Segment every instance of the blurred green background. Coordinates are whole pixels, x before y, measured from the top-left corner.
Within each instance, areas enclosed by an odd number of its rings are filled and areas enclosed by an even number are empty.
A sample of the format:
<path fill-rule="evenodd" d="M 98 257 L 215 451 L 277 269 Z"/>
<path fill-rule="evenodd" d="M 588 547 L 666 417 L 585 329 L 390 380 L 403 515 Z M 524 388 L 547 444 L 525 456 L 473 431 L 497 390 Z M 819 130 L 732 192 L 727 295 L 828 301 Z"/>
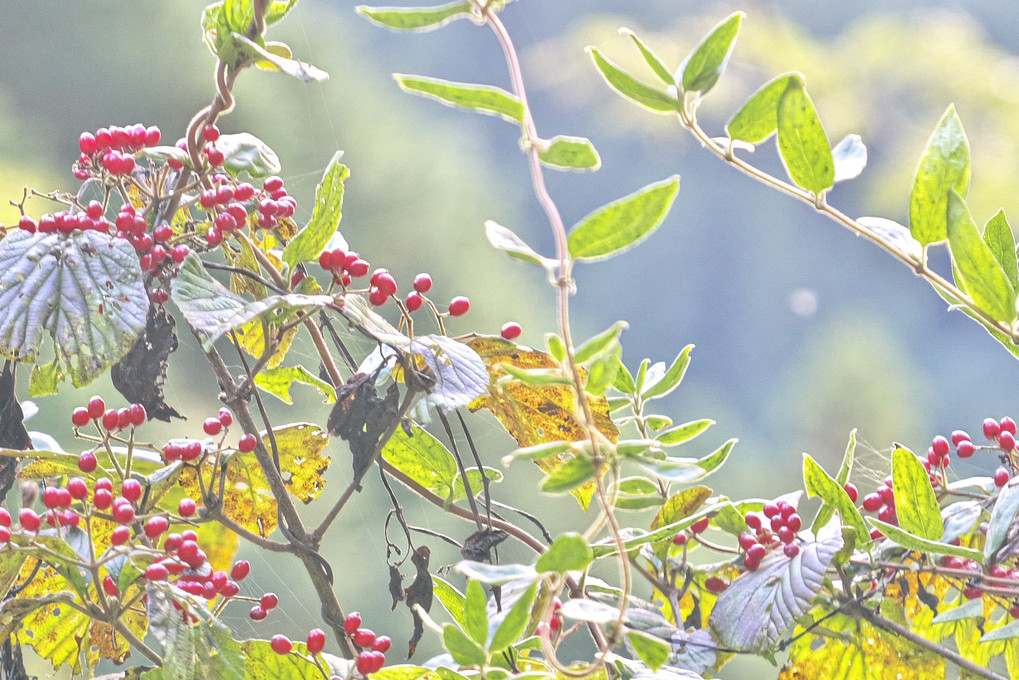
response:
<path fill-rule="evenodd" d="M 863 135 L 871 161 L 861 178 L 835 188 L 829 201 L 852 216 L 877 215 L 905 223 L 914 169 L 927 138 L 948 103 L 955 102 L 970 137 L 974 162 L 971 208 L 981 223 L 1000 207 L 1018 215 L 1019 97 L 1019 5 L 1002 0 L 818 3 L 799 0 L 700 3 L 669 0 L 558 2 L 524 0 L 506 7 L 504 19 L 520 50 L 539 133 L 587 135 L 600 151 L 604 166 L 595 174 L 550 173 L 549 186 L 569 225 L 604 203 L 676 172 L 682 175 L 682 189 L 668 221 L 645 245 L 606 263 L 579 267 L 573 314 L 579 338 L 626 318 L 625 361 L 634 368 L 643 357 L 669 362 L 686 343 L 697 344 L 685 383 L 661 405 L 676 422 L 711 416 L 719 424 L 691 446 L 699 456 L 733 435 L 741 439 L 727 467 L 710 482 L 719 494 L 772 496 L 798 488 L 801 451 L 834 467 L 853 426 L 863 442 L 862 489 L 887 473 L 886 454 L 893 440 L 922 451 L 933 435 L 959 428 L 977 431 L 984 416 L 1016 415 L 1017 361 L 973 322 L 950 312 L 931 289 L 890 258 L 807 209 L 740 175 L 703 151 L 671 120 L 631 106 L 608 90 L 582 49 L 594 43 L 617 62 L 640 69 L 639 56 L 618 28 L 631 27 L 674 66 L 712 25 L 737 8 L 749 12 L 727 73 L 699 110 L 702 123 L 715 134 L 755 88 L 784 70 L 802 71 L 833 144 L 850 132 Z M 335 149 L 343 149 L 350 169 L 341 232 L 374 265 L 388 267 L 405 288 L 416 272 L 431 272 L 437 300 L 467 293 L 474 304 L 469 315 L 451 324 L 451 332 L 494 332 L 510 318 L 524 324 L 522 342 L 539 346 L 554 322 L 553 295 L 541 273 L 490 249 L 481 224 L 492 218 L 549 254 L 553 239 L 533 197 L 516 130 L 501 121 L 452 110 L 400 93 L 389 74 L 403 72 L 508 86 L 501 51 L 490 33 L 464 20 L 428 34 L 397 35 L 356 18 L 351 2 L 304 0 L 270 37 L 288 42 L 297 56 L 331 73 L 330 81 L 306 85 L 278 75 L 252 72 L 240 77 L 236 112 L 220 121 L 224 132 L 251 131 L 278 151 L 302 222 L 307 219 L 315 185 Z M 0 220 L 12 224 L 23 188 L 75 190 L 70 171 L 79 132 L 110 124 L 157 123 L 171 142 L 212 95 L 213 58 L 202 43 L 198 20 L 204 3 L 194 1 L 75 3 L 3 3 L 0 43 Z M 326 539 L 343 605 L 364 612 L 366 625 L 393 637 L 402 655 L 411 619 L 403 607 L 389 614 L 382 524 L 389 501 L 372 477 Z M 255 568 L 248 594 L 276 589 L 283 605 L 267 622 L 253 628 L 240 608 L 230 614 L 244 636 L 285 632 L 299 638 L 318 621 L 318 608 L 297 563 L 241 548 Z M 168 402 L 190 416 L 186 425 L 149 425 L 151 441 L 198 433 L 198 422 L 217 408 L 215 390 L 189 336 L 184 338 L 166 388 Z M 553 530 L 580 526 L 584 519 L 572 500 L 538 498 L 536 470 L 520 463 L 515 484 L 498 489 L 500 497 L 538 512 Z M 69 410 L 95 392 L 114 395 L 107 378 L 85 389 L 39 400 L 40 414 L 28 424 L 71 447 Z M 513 447 L 491 418 L 481 414 L 469 420 L 490 465 Z M 275 419 L 324 422 L 329 407 L 298 386 L 295 409 L 276 408 Z M 408 498 L 406 510 L 414 523 L 464 538 L 471 530 Z M 344 444 L 328 448 L 335 461 L 325 496 L 345 485 L 351 470 Z M 723 677 L 757 677 L 769 667 L 737 660 Z M 456 563 L 457 551 L 433 542 L 433 567 Z M 978 460 L 952 465 L 959 476 L 990 471 L 994 463 Z M 771 143 L 757 150 L 757 162 L 782 175 Z M 417 659 L 437 651 L 435 640 L 427 636 Z M 314 365 L 313 353 L 299 345 L 294 358 Z M 36 216 L 48 208 L 36 199 L 28 208 Z M 503 559 L 526 556 L 510 546 Z"/>

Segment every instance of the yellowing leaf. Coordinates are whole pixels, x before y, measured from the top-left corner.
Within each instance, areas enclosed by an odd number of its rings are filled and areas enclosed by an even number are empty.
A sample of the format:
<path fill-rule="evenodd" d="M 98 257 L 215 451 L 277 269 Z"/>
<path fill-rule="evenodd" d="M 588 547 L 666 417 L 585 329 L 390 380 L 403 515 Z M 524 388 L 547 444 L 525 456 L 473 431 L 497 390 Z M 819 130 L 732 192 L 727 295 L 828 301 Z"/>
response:
<path fill-rule="evenodd" d="M 239 344 L 248 354 L 257 359 L 261 357 L 265 350 L 265 324 L 262 318 L 255 318 L 237 328 L 236 332 Z M 274 353 L 266 362 L 266 368 L 271 369 L 277 368 L 283 361 L 298 331 L 298 327 L 291 327 L 278 340 L 278 344 Z"/>
<path fill-rule="evenodd" d="M 580 441 L 588 438 L 576 414 L 576 396 L 571 385 L 556 384 L 537 385 L 516 381 L 500 383 L 499 379 L 506 374 L 498 366 L 503 362 L 522 369 L 550 369 L 559 366 L 551 355 L 498 338 L 489 336 L 474 336 L 465 342 L 480 355 L 488 368 L 490 376 L 488 395 L 478 399 L 469 406 L 472 412 L 485 408 L 489 409 L 522 448 L 555 441 Z M 616 442 L 619 433 L 609 414 L 608 401 L 603 397 L 588 396 L 597 429 L 610 441 Z M 560 467 L 571 456 L 559 454 L 534 461 L 544 472 L 550 473 Z M 571 491 L 586 511 L 595 488 L 594 482 L 589 482 Z"/>
<path fill-rule="evenodd" d="M 17 635 L 19 644 L 28 644 L 42 657 L 50 661 L 56 671 L 66 662 L 76 674 L 81 672 L 81 641 L 85 639 L 92 621 L 89 617 L 63 603 L 57 602 L 43 606 L 25 617 Z M 52 567 L 42 567 L 35 571 L 38 561 L 30 558 L 23 566 L 18 583 L 24 583 L 28 578 L 32 579 L 18 595 L 24 598 L 49 595 L 68 589 L 68 582 Z M 96 661 L 99 655 L 91 654 L 91 661 Z"/>
<path fill-rule="evenodd" d="M 201 523 L 197 529 L 199 543 L 207 555 L 208 563 L 213 571 L 225 571 L 229 573 L 239 545 L 239 537 L 233 532 L 216 522 Z"/>

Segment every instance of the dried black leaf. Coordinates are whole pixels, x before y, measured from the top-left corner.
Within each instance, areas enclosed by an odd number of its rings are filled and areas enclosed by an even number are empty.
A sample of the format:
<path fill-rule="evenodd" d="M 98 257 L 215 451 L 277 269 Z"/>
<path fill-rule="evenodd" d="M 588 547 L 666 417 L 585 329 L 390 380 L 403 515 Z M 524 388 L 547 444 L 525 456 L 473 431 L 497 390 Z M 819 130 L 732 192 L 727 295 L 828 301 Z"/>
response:
<path fill-rule="evenodd" d="M 327 427 L 331 435 L 338 436 L 349 443 L 353 457 L 353 470 L 355 479 L 359 479 L 370 465 L 380 440 L 398 414 L 399 392 L 396 384 L 390 385 L 384 398 L 379 396 L 376 390 L 374 376 L 358 373 L 353 376 L 336 390 L 336 402 L 327 421 Z"/>
<path fill-rule="evenodd" d="M 419 604 L 426 613 L 430 611 L 433 600 L 433 581 L 428 569 L 430 550 L 427 546 L 419 546 L 411 556 L 411 560 L 416 570 L 415 579 L 405 592 L 407 605 L 411 610 L 414 620 L 413 634 L 409 642 L 408 659 L 413 655 L 424 631 L 423 620 L 414 607 Z"/>
<path fill-rule="evenodd" d="M 177 349 L 178 345 L 174 319 L 163 306 L 151 305 L 148 311 L 146 328 L 130 351 L 111 368 L 111 376 L 113 384 L 120 394 L 131 403 L 139 403 L 144 406 L 149 418 L 170 422 L 172 418 L 184 418 L 181 414 L 165 403 L 163 389 L 166 377 L 168 355 Z"/>
<path fill-rule="evenodd" d="M 24 424 L 24 414 L 15 394 L 15 375 L 12 362 L 7 360 L 0 376 L 0 447 L 10 449 L 25 450 L 31 448 L 31 439 Z M 17 459 L 3 457 L 0 461 L 0 498 L 4 498 L 14 485 L 17 469 Z"/>
<path fill-rule="evenodd" d="M 391 610 L 395 610 L 397 604 L 405 599 L 406 595 L 402 585 L 403 576 L 398 567 L 394 565 L 390 565 L 389 569 L 390 573 L 389 586 L 389 591 L 393 601 Z"/>
<path fill-rule="evenodd" d="M 473 534 L 466 539 L 460 553 L 464 559 L 479 562 L 488 561 L 492 558 L 490 554 L 492 549 L 508 538 L 509 534 L 505 531 L 488 529 L 483 529 Z"/>

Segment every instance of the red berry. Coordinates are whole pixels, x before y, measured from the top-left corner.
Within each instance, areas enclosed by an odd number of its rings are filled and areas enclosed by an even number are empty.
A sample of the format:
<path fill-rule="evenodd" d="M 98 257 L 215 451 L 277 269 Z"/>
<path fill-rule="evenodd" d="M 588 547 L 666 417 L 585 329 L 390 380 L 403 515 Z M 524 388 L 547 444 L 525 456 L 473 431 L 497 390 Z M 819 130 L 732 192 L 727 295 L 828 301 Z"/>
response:
<path fill-rule="evenodd" d="M 114 409 L 109 409 L 104 414 L 102 418 L 102 423 L 104 428 L 111 431 L 116 430 L 119 426 L 120 419 L 116 410 Z"/>
<path fill-rule="evenodd" d="M 426 293 L 432 288 L 432 280 L 429 274 L 425 273 L 421 273 L 416 276 L 413 283 L 414 290 L 419 293 Z"/>
<path fill-rule="evenodd" d="M 347 634 L 350 635 L 354 634 L 360 627 L 362 622 L 362 618 L 358 612 L 352 612 L 345 617 L 344 624 L 344 629 Z"/>
<path fill-rule="evenodd" d="M 682 531 L 674 536 L 673 540 L 673 544 L 678 546 L 682 546 L 687 542 L 688 538 L 688 534 Z"/>
<path fill-rule="evenodd" d="M 932 441 L 931 447 L 938 455 L 943 457 L 949 454 L 950 450 L 950 445 L 948 441 L 944 436 L 938 435 Z"/>
<path fill-rule="evenodd" d="M 749 532 L 742 532 L 738 537 L 738 543 L 741 549 L 745 551 L 757 543 L 757 539 Z"/>
<path fill-rule="evenodd" d="M 260 603 L 261 607 L 267 611 L 271 611 L 277 607 L 279 602 L 278 597 L 273 593 L 267 593 L 262 596 Z"/>
<path fill-rule="evenodd" d="M 38 515 L 30 508 L 23 508 L 19 515 L 19 519 L 22 526 L 26 531 L 34 532 L 40 527 L 41 521 Z"/>
<path fill-rule="evenodd" d="M 98 419 L 104 415 L 106 408 L 105 402 L 100 396 L 96 395 L 89 400 L 87 408 L 91 418 Z"/>
<path fill-rule="evenodd" d="M 349 253 L 348 256 L 348 264 L 346 264 L 346 270 L 352 277 L 357 278 L 367 275 L 371 265 L 366 261 L 360 259 L 356 259 L 351 263 L 349 263 Z"/>
<path fill-rule="evenodd" d="M 225 598 L 231 598 L 237 595 L 240 589 L 236 581 L 228 580 L 220 590 L 220 594 Z"/>
<path fill-rule="evenodd" d="M 255 189 L 250 183 L 245 182 L 237 185 L 234 191 L 234 198 L 238 201 L 243 202 L 253 197 Z"/>
<path fill-rule="evenodd" d="M 292 649 L 292 643 L 286 635 L 278 634 L 271 639 L 271 647 L 277 654 L 282 655 L 289 654 Z"/>
<path fill-rule="evenodd" d="M 966 599 L 971 600 L 978 598 L 982 595 L 982 590 L 976 586 L 971 585 L 966 587 L 963 591 L 963 595 Z"/>
<path fill-rule="evenodd" d="M 522 333 L 522 329 L 519 323 L 515 322 L 508 322 L 503 325 L 500 333 L 502 338 L 509 340 L 513 340 L 519 337 Z"/>
<path fill-rule="evenodd" d="M 969 434 L 967 432 L 960 430 L 954 430 L 951 435 L 951 440 L 953 445 L 957 446 L 963 441 L 968 441 L 971 439 Z"/>
<path fill-rule="evenodd" d="M 105 510 L 111 506 L 113 499 L 112 493 L 109 490 L 97 488 L 93 498 L 93 504 L 97 509 L 102 511 Z"/>
<path fill-rule="evenodd" d="M 182 517 L 191 517 L 197 510 L 197 504 L 192 498 L 184 498 L 179 502 L 178 509 L 178 514 Z"/>
<path fill-rule="evenodd" d="M 1003 428 L 998 437 L 998 442 L 1001 449 L 1007 452 L 1014 450 L 1016 447 L 1016 443 L 1014 435 Z"/>
<path fill-rule="evenodd" d="M 463 296 L 457 296 L 450 301 L 449 308 L 449 314 L 456 317 L 463 316 L 469 309 L 470 303 L 467 297 Z"/>
<path fill-rule="evenodd" d="M 765 517 L 770 519 L 780 514 L 780 510 L 777 504 L 773 502 L 768 502 L 764 504 L 763 513 Z"/>
<path fill-rule="evenodd" d="M 154 539 L 164 533 L 168 528 L 169 524 L 167 519 L 162 516 L 154 516 L 147 520 L 144 526 L 144 530 L 147 537 Z"/>
<path fill-rule="evenodd" d="M 710 522 L 710 518 L 706 517 L 693 523 L 690 527 L 691 532 L 695 534 L 701 533 L 708 528 Z"/>
<path fill-rule="evenodd" d="M 28 215 L 25 215 L 20 218 L 18 225 L 19 229 L 26 231 L 30 233 L 35 233 L 37 226 L 35 221 Z"/>
<path fill-rule="evenodd" d="M 850 482 L 844 485 L 844 489 L 851 500 L 854 504 L 858 501 L 859 492 L 857 488 L 854 484 Z"/>
<path fill-rule="evenodd" d="M 410 292 L 405 299 L 405 305 L 409 312 L 415 312 L 422 307 L 424 300 L 420 294 L 416 292 Z"/>
<path fill-rule="evenodd" d="M 83 132 L 79 138 L 79 148 L 82 154 L 90 155 L 96 152 L 98 148 L 96 137 L 87 132 Z"/>
<path fill-rule="evenodd" d="M 767 552 L 767 549 L 762 545 L 758 544 L 750 547 L 747 551 L 747 556 L 759 563 L 763 559 Z"/>
<path fill-rule="evenodd" d="M 786 525 L 791 531 L 795 532 L 799 531 L 802 526 L 802 521 L 801 517 L 797 514 L 792 514 L 786 521 Z"/>
<path fill-rule="evenodd" d="M 216 246 L 223 242 L 223 233 L 217 226 L 212 226 L 207 229 L 206 236 L 207 243 L 211 246 Z"/>
<path fill-rule="evenodd" d="M 267 613 L 261 606 L 256 605 L 251 608 L 249 613 L 249 617 L 254 621 L 259 622 L 263 620 L 267 617 Z"/>
<path fill-rule="evenodd" d="M 972 442 L 968 440 L 964 440 L 959 443 L 957 447 L 957 455 L 963 459 L 971 457 L 975 452 L 975 447 Z"/>
<path fill-rule="evenodd" d="M 203 452 L 203 447 L 201 443 L 195 440 L 190 440 L 183 445 L 181 458 L 186 462 L 190 462 L 199 458 Z"/>
<path fill-rule="evenodd" d="M 378 636 L 372 646 L 372 651 L 385 654 L 391 647 L 393 641 L 387 636 Z M 558 618 L 557 616 L 552 618 Z"/>
<path fill-rule="evenodd" d="M 117 546 L 124 545 L 130 539 L 131 531 L 129 527 L 125 526 L 118 526 L 112 531 L 110 540 L 111 540 L 112 545 Z"/>
<path fill-rule="evenodd" d="M 374 306 L 383 306 L 388 300 L 390 297 L 377 288 L 373 288 L 369 294 L 369 302 Z"/>
<path fill-rule="evenodd" d="M 93 473 L 98 465 L 98 461 L 94 453 L 88 452 L 80 454 L 78 461 L 78 466 L 81 471 L 87 474 Z"/>
<path fill-rule="evenodd" d="M 146 578 L 150 581 L 163 581 L 168 577 L 169 573 L 167 567 L 164 565 L 159 563 L 155 563 L 148 566 L 145 573 Z"/>
<path fill-rule="evenodd" d="M 221 408 L 218 414 L 218 419 L 223 427 L 228 427 L 232 425 L 233 421 L 233 416 L 229 409 Z"/>
<path fill-rule="evenodd" d="M 112 513 L 114 520 L 121 524 L 125 525 L 134 521 L 136 514 L 133 506 L 128 502 L 122 502 L 124 503 L 115 504 Z"/>
<path fill-rule="evenodd" d="M 235 563 L 232 567 L 230 577 L 235 581 L 242 581 L 250 574 L 250 565 L 248 561 L 242 560 Z"/>
<path fill-rule="evenodd" d="M 316 655 L 324 649 L 326 638 L 324 631 L 316 628 L 310 631 L 307 638 L 307 647 L 309 654 Z"/>
<path fill-rule="evenodd" d="M 221 422 L 218 418 L 212 418 L 210 417 L 205 420 L 203 424 L 203 429 L 206 434 L 210 436 L 215 436 L 221 433 L 223 426 Z"/>
<path fill-rule="evenodd" d="M 1000 421 L 1000 430 L 1010 432 L 1014 437 L 1017 433 L 1016 422 L 1012 418 L 1005 416 Z"/>
<path fill-rule="evenodd" d="M 57 487 L 47 487 L 43 493 L 43 501 L 45 506 L 50 509 L 59 507 L 59 496 Z"/>
<path fill-rule="evenodd" d="M 878 519 L 887 523 L 894 524 L 896 520 L 896 515 L 894 507 L 886 505 L 880 509 L 877 515 Z"/>
<path fill-rule="evenodd" d="M 783 551 L 786 556 L 791 559 L 798 555 L 800 551 L 800 546 L 794 543 L 789 543 L 784 546 Z"/>
<path fill-rule="evenodd" d="M 992 418 L 988 418 L 983 421 L 982 429 L 986 438 L 993 441 L 998 435 L 1001 429 L 998 421 Z"/>
<path fill-rule="evenodd" d="M 877 493 L 882 500 L 887 504 L 894 504 L 894 490 L 889 486 L 885 484 L 877 488 Z"/>
<path fill-rule="evenodd" d="M 182 447 L 178 444 L 174 442 L 170 442 L 163 447 L 162 452 L 165 461 L 169 463 L 178 460 L 182 457 Z"/>
<path fill-rule="evenodd" d="M 319 257 L 319 264 L 322 269 L 326 271 L 332 271 L 333 269 L 331 262 L 332 256 L 332 252 L 327 250 L 321 253 Z"/>
<path fill-rule="evenodd" d="M 372 630 L 364 628 L 360 628 L 354 633 L 353 640 L 355 645 L 361 648 L 370 648 L 375 641 L 376 637 Z"/>
<path fill-rule="evenodd" d="M 104 592 L 109 596 L 114 597 L 119 595 L 119 589 L 116 583 L 110 574 L 107 574 L 104 578 L 102 584 Z"/>
<path fill-rule="evenodd" d="M 180 558 L 185 561 L 192 561 L 196 559 L 199 553 L 200 549 L 197 542 L 192 539 L 183 539 L 177 551 Z"/>
<path fill-rule="evenodd" d="M 218 140 L 220 136 L 220 132 L 218 128 L 215 124 L 209 124 L 203 127 L 202 136 L 206 142 L 214 142 Z"/>
<path fill-rule="evenodd" d="M 994 474 L 994 482 L 997 487 L 1004 487 L 1010 480 L 1010 471 L 1004 467 L 999 467 Z"/>
<path fill-rule="evenodd" d="M 157 126 L 151 126 L 145 129 L 145 138 L 144 145 L 149 147 L 157 145 L 161 138 L 161 132 Z"/>
<path fill-rule="evenodd" d="M 87 485 L 83 479 L 79 477 L 74 477 L 67 481 L 67 489 L 73 499 L 79 500 L 84 499 L 88 493 Z"/>
<path fill-rule="evenodd" d="M 143 489 L 139 481 L 135 479 L 128 479 L 123 482 L 121 492 L 123 497 L 132 502 L 138 501 L 141 497 Z"/>
<path fill-rule="evenodd" d="M 366 676 L 372 672 L 373 672 L 375 661 L 372 652 L 366 652 L 360 652 L 357 658 L 356 665 L 358 672 Z"/>
<path fill-rule="evenodd" d="M 206 156 L 210 165 L 214 167 L 219 167 L 224 163 L 225 159 L 224 153 L 213 145 L 206 145 L 205 150 Z"/>
<path fill-rule="evenodd" d="M 256 436 L 250 433 L 245 433 L 240 439 L 237 448 L 239 452 L 246 453 L 253 451 L 257 445 L 257 440 Z"/>
<path fill-rule="evenodd" d="M 77 427 L 81 427 L 87 425 L 90 420 L 90 416 L 87 408 L 83 407 L 77 407 L 72 413 L 72 423 Z"/>
<path fill-rule="evenodd" d="M 719 594 L 725 590 L 726 590 L 729 585 L 728 581 L 722 578 L 713 575 L 705 580 L 705 589 L 714 594 Z"/>

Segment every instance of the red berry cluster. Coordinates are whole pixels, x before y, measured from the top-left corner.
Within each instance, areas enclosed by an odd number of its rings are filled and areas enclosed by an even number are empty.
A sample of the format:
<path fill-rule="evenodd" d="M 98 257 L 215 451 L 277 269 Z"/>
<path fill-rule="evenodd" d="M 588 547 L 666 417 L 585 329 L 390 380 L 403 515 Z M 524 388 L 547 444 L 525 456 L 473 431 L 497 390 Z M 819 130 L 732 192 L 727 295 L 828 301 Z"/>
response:
<path fill-rule="evenodd" d="M 266 593 L 261 598 L 258 604 L 252 607 L 249 613 L 251 620 L 258 622 L 262 621 L 267 617 L 268 613 L 276 608 L 279 603 L 278 596 L 273 593 Z"/>
<path fill-rule="evenodd" d="M 216 174 L 211 177 L 214 187 L 203 191 L 198 198 L 199 205 L 207 214 L 212 224 L 205 235 L 209 246 L 219 245 L 227 234 L 244 228 L 250 224 L 249 215 L 257 215 L 255 222 L 260 229 L 270 230 L 278 227 L 280 219 L 293 217 L 297 204 L 296 199 L 288 194 L 282 179 L 276 175 L 265 179 L 261 190 L 246 182 L 237 182 L 226 174 Z"/>
<path fill-rule="evenodd" d="M 796 534 L 802 527 L 802 520 L 791 503 L 781 501 L 765 503 L 761 513 L 747 512 L 744 519 L 750 531 L 741 533 L 738 538 L 739 547 L 745 551 L 743 562 L 745 568 L 749 571 L 756 571 L 769 550 L 782 546 L 783 553 L 791 559 L 800 553 L 800 546 L 795 542 Z"/>
<path fill-rule="evenodd" d="M 115 223 L 117 231 L 115 236 L 128 240 L 140 255 L 140 265 L 143 271 L 154 276 L 160 276 L 171 263 L 180 265 L 191 250 L 184 244 L 170 246 L 168 242 L 173 238 L 173 229 L 167 224 L 160 224 L 149 233 L 147 223 L 144 217 L 138 214 L 134 206 L 130 204 L 124 204 L 119 210 Z"/>
<path fill-rule="evenodd" d="M 360 650 L 356 662 L 357 670 L 363 675 L 368 675 L 383 669 L 386 660 L 385 654 L 390 648 L 392 644 L 391 638 L 384 636 L 376 636 L 372 630 L 361 627 L 363 617 L 355 611 L 346 617 L 344 623 L 344 630 L 350 636 L 355 646 Z"/>
<path fill-rule="evenodd" d="M 114 175 L 129 175 L 136 167 L 134 155 L 140 149 L 157 145 L 161 138 L 160 129 L 154 126 L 146 127 L 141 124 L 135 124 L 127 127 L 113 126 L 98 129 L 95 133 L 83 132 L 79 138 L 79 147 L 81 154 L 74 168 L 74 176 L 81 181 L 93 174 L 105 172 Z"/>
<path fill-rule="evenodd" d="M 541 637 L 550 638 L 556 635 L 562 629 L 563 621 L 563 616 L 559 613 L 562 607 L 562 601 L 558 596 L 553 599 L 552 614 L 546 626 L 546 621 L 541 621 L 536 625 L 535 634 Z"/>
<path fill-rule="evenodd" d="M 27 215 L 21 217 L 18 224 L 19 229 L 32 233 L 59 233 L 67 235 L 77 231 L 96 231 L 108 234 L 111 230 L 112 225 L 104 216 L 105 211 L 103 205 L 97 201 L 91 201 L 85 208 L 83 212 L 63 211 L 51 214 L 44 214 L 37 224 L 34 219 Z"/>
<path fill-rule="evenodd" d="M 92 420 L 101 431 L 105 431 L 107 435 L 111 435 L 117 431 L 140 426 L 146 422 L 147 416 L 144 406 L 138 403 L 119 409 L 107 409 L 105 402 L 100 396 L 95 395 L 89 401 L 87 406 L 75 408 L 72 412 L 71 419 L 75 428 L 85 427 Z M 78 465 L 79 469 L 87 474 L 93 473 L 99 464 L 94 452 L 86 451 L 79 456 Z"/>
<path fill-rule="evenodd" d="M 707 529 L 710 523 L 710 518 L 704 517 L 691 524 L 689 528 L 689 533 L 686 531 L 681 531 L 674 536 L 673 541 L 674 545 L 681 546 L 685 545 L 691 535 L 698 535 Z"/>
<path fill-rule="evenodd" d="M 1006 416 L 999 421 L 993 418 L 986 418 L 982 424 L 982 430 L 986 439 L 994 443 L 994 445 L 974 445 L 968 432 L 957 430 L 951 434 L 951 445 L 954 445 L 959 458 L 966 459 L 972 457 L 977 450 L 985 450 L 998 451 L 1002 461 L 1008 460 L 1011 462 L 1013 452 L 1017 450 L 1016 437 L 1017 425 L 1013 419 Z M 950 464 L 950 442 L 943 436 L 937 435 L 928 450 L 925 465 L 931 474 L 932 484 L 943 483 L 943 469 Z M 994 478 L 995 483 L 999 488 L 1005 486 L 1011 478 L 1011 472 L 1009 468 L 1002 466 L 995 471 Z"/>
<path fill-rule="evenodd" d="M 370 263 L 360 258 L 359 254 L 353 251 L 346 252 L 338 248 L 331 250 L 325 250 L 319 257 L 319 265 L 345 287 L 351 283 L 354 278 L 359 278 L 367 275 L 370 269 Z"/>

